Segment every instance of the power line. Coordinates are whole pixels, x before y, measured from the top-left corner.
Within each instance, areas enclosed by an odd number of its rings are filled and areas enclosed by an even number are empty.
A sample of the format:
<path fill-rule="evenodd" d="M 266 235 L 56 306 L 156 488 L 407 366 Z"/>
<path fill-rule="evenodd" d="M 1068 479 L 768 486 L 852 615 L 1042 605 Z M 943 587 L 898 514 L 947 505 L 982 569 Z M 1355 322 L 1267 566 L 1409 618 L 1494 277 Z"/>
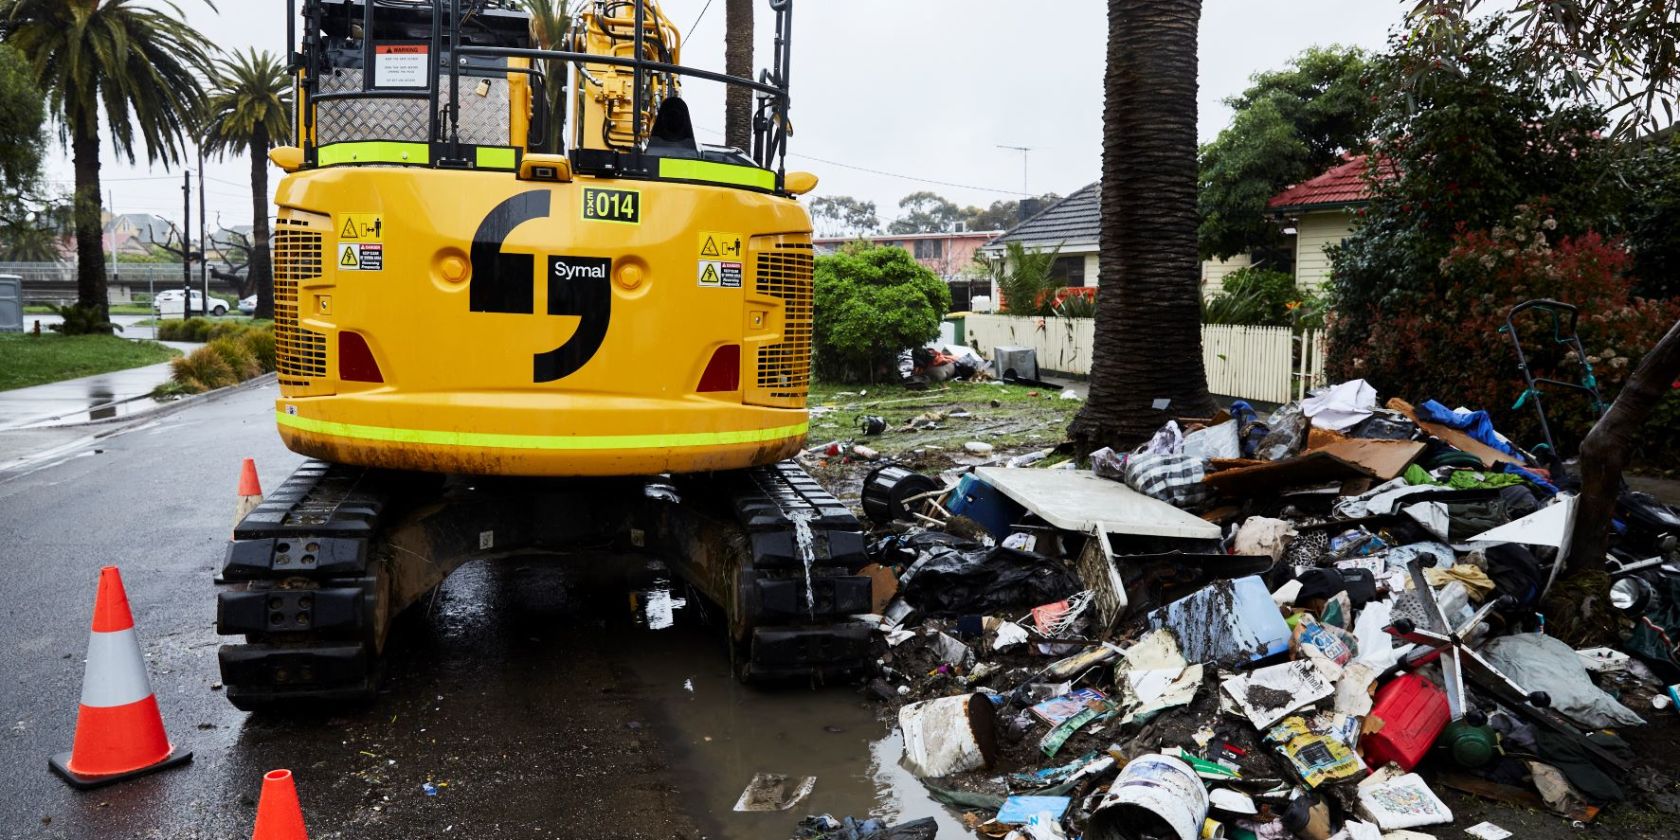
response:
<path fill-rule="evenodd" d="M 1012 190 L 958 183 L 912 176 L 844 163 L 801 153 L 789 152 L 787 156 L 801 158 L 839 167 L 887 177 L 935 185 L 995 193 L 1032 197 L 1030 193 Z"/>
<path fill-rule="evenodd" d="M 687 31 L 687 37 L 692 38 L 699 24 L 712 4 L 713 0 L 708 0 L 697 17 L 694 22 Z"/>
<path fill-rule="evenodd" d="M 796 157 L 877 175 L 923 183 L 987 192 L 998 193 L 1030 197 L 1035 197 L 1032 193 L 922 178 L 844 163 L 797 152 L 788 152 L 788 157 Z M 697 129 L 718 136 L 723 136 L 723 132 L 710 127 L 696 125 Z"/>

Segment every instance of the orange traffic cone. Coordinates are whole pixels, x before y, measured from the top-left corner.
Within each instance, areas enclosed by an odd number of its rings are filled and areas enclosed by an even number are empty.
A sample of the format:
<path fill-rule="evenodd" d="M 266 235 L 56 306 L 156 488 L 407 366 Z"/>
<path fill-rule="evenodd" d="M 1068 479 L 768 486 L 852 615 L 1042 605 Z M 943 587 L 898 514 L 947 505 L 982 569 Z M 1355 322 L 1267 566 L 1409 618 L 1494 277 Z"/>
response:
<path fill-rule="evenodd" d="M 72 751 L 50 757 L 49 766 L 73 786 L 84 790 L 191 761 L 191 751 L 176 750 L 166 735 L 158 705 L 150 685 L 118 568 L 108 565 L 101 569 L 93 615 L 81 698 Z"/>
<path fill-rule="evenodd" d="M 291 770 L 280 769 L 266 772 L 258 805 L 252 840 L 307 840 L 307 834 Z"/>
<path fill-rule="evenodd" d="M 263 495 L 253 459 L 244 458 L 237 490 L 238 499 L 233 524 L 236 529 L 245 517 L 263 501 Z"/>

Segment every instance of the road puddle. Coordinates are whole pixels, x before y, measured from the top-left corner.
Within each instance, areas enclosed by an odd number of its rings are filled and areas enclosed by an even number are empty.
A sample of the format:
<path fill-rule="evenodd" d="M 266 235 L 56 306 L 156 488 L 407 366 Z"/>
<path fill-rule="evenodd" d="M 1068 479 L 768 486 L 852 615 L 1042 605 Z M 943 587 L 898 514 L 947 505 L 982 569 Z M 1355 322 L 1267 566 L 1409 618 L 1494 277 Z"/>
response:
<path fill-rule="evenodd" d="M 712 840 L 743 840 L 790 836 L 798 820 L 806 814 L 877 816 L 896 821 L 932 816 L 941 822 L 941 836 L 962 836 L 961 822 L 929 798 L 917 779 L 897 764 L 903 744 L 894 730 L 876 719 L 874 708 L 852 686 L 756 688 L 742 685 L 732 677 L 720 621 L 707 621 L 710 605 L 692 595 L 659 564 L 645 562 L 640 573 L 631 575 L 631 609 L 635 630 L 626 638 L 629 667 L 663 715 L 656 723 L 663 743 L 671 745 L 671 764 L 688 809 Z M 810 796 L 783 812 L 741 813 L 731 810 L 745 787 L 758 772 L 817 778 Z"/>

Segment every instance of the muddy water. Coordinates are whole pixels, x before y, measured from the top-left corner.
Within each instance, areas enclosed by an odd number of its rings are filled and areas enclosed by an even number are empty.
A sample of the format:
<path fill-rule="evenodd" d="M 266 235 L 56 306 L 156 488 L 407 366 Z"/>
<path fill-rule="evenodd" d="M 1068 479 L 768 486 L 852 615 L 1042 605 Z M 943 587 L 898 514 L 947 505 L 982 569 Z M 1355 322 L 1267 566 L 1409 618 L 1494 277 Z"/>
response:
<path fill-rule="evenodd" d="M 672 761 L 688 810 L 710 838 L 752 840 L 790 836 L 798 819 L 806 814 L 829 813 L 837 817 L 877 815 L 896 821 L 931 816 L 941 821 L 941 836 L 963 836 L 962 824 L 945 809 L 928 798 L 920 782 L 898 765 L 903 743 L 892 729 L 877 721 L 872 707 L 852 687 L 758 689 L 741 685 L 732 677 L 718 622 L 705 620 L 706 603 L 690 594 L 657 563 L 625 561 L 636 566 L 626 574 L 633 631 L 625 635 L 625 651 L 632 671 L 666 715 L 657 724 L 663 742 L 672 746 Z M 756 773 L 779 773 L 794 777 L 816 776 L 816 783 L 810 797 L 784 812 L 738 813 L 731 808 Z"/>

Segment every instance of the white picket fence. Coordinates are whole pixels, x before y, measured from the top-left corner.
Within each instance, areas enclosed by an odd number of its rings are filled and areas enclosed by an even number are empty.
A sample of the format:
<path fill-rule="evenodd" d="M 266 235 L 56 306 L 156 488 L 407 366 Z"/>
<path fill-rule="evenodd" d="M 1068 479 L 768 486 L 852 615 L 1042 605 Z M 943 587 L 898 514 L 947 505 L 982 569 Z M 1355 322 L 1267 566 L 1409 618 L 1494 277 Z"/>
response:
<path fill-rule="evenodd" d="M 1322 331 L 1296 332 L 1286 327 L 1257 327 L 1205 324 L 1202 329 L 1204 362 L 1210 391 L 1219 395 L 1281 404 L 1304 396 L 1309 389 L 1324 384 L 1324 339 Z M 1040 369 L 1079 375 L 1089 375 L 1094 334 L 1094 320 L 969 314 L 965 320 L 965 341 L 989 357 L 994 346 L 1032 347 L 1036 352 Z"/>

